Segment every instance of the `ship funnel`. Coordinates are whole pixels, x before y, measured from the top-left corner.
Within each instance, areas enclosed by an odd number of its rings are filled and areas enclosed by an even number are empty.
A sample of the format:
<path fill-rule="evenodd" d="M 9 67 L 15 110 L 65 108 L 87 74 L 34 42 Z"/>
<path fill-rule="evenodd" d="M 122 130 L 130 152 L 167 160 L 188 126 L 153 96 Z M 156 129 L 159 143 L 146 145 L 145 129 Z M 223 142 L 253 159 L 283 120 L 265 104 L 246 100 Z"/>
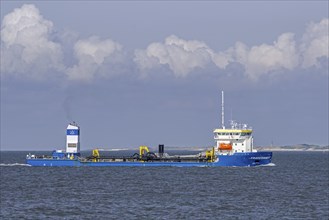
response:
<path fill-rule="evenodd" d="M 162 157 L 164 153 L 164 145 L 162 144 L 161 143 L 158 147 L 158 152 L 160 157 Z"/>
<path fill-rule="evenodd" d="M 69 153 L 79 153 L 80 151 L 80 127 L 74 122 L 72 123 L 71 123 L 67 126 L 66 137 L 66 152 Z"/>

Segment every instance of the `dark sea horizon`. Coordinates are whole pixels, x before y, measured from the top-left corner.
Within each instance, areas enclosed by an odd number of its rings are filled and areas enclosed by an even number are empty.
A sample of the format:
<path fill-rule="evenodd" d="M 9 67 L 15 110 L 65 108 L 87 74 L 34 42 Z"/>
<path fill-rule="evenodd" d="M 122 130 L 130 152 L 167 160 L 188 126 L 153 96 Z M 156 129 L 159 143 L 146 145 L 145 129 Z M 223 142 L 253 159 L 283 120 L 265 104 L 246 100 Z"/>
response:
<path fill-rule="evenodd" d="M 28 151 L 1 151 L 0 164 L 0 219 L 150 219 L 329 219 L 329 152 L 273 152 L 273 166 L 257 167 L 122 167 L 31 167 L 25 165 L 25 157 Z M 45 152 L 29 151 L 38 154 L 50 154 L 51 152 Z M 110 152 L 110 154 L 117 154 L 122 152 Z M 91 152 L 82 152 L 86 155 Z"/>

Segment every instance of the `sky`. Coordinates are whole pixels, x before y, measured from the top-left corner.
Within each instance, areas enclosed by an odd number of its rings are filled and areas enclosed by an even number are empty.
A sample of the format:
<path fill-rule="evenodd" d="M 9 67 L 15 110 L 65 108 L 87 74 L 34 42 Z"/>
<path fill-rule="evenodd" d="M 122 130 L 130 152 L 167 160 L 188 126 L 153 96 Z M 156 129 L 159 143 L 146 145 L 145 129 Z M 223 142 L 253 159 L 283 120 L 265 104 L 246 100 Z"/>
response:
<path fill-rule="evenodd" d="M 43 150 L 64 149 L 65 143 L 66 125 L 74 120 L 81 126 L 81 149 L 104 148 L 137 148 L 143 144 L 155 149 L 158 144 L 179 147 L 197 146 L 206 147 L 214 145 L 213 130 L 221 125 L 221 90 L 225 91 L 225 123 L 228 128 L 230 119 L 247 124 L 253 128 L 254 146 L 306 144 L 328 145 L 328 80 L 329 38 L 328 1 L 183 1 L 177 2 L 169 1 L 6 1 L 1 0 L 1 131 L 1 150 Z"/>

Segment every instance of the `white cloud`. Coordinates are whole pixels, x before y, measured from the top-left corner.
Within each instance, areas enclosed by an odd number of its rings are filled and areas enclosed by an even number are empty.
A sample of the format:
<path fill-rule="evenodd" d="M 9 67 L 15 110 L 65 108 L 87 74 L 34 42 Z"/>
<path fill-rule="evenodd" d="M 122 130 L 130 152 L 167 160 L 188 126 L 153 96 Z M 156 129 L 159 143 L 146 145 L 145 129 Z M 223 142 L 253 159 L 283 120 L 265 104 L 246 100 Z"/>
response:
<path fill-rule="evenodd" d="M 22 74 L 27 77 L 38 78 L 43 78 L 48 69 L 63 70 L 62 59 L 62 54 L 61 45 L 58 44 L 50 40 L 50 36 L 53 26 L 52 22 L 45 19 L 40 14 L 38 9 L 33 5 L 24 5 L 20 8 L 17 8 L 12 12 L 6 15 L 3 19 L 1 27 L 1 73 Z"/>
<path fill-rule="evenodd" d="M 69 79 L 76 80 L 91 80 L 95 75 L 101 66 L 106 64 L 106 60 L 122 51 L 122 46 L 115 42 L 110 39 L 102 40 L 97 36 L 93 36 L 87 39 L 80 40 L 75 44 L 74 49 L 75 55 L 78 60 L 78 64 L 73 66 L 72 68 L 68 68 L 66 72 L 68 73 Z"/>
<path fill-rule="evenodd" d="M 53 23 L 43 18 L 38 9 L 34 5 L 26 4 L 19 8 L 15 9 L 4 17 L 1 28 L 1 74 L 12 75 L 19 77 L 27 77 L 33 79 L 46 79 L 56 71 L 72 80 L 89 80 L 93 78 L 97 72 L 109 63 L 116 62 L 118 58 L 114 57 L 116 60 L 109 62 L 109 58 L 114 56 L 118 52 L 122 50 L 122 46 L 110 39 L 102 40 L 95 36 L 89 38 L 76 41 L 79 38 L 74 34 L 74 41 L 65 44 L 65 48 L 74 45 L 73 51 L 78 63 L 73 63 L 69 61 L 65 63 L 71 63 L 71 67 L 65 66 L 63 60 L 64 52 L 63 47 L 65 43 L 60 41 L 57 43 L 51 39 L 58 33 L 53 33 Z M 66 31 L 62 37 L 67 38 L 66 34 L 72 35 L 71 31 Z M 73 60 L 72 53 L 67 54 L 69 60 Z"/>
<path fill-rule="evenodd" d="M 215 53 L 213 51 L 212 56 L 212 60 L 216 66 L 217 66 L 222 69 L 225 69 L 227 65 L 231 62 L 233 62 L 233 58 L 232 57 L 229 53 L 225 52 L 221 52 Z"/>
<path fill-rule="evenodd" d="M 203 68 L 212 61 L 213 52 L 206 44 L 200 41 L 188 41 L 178 38 L 177 36 L 171 35 L 165 39 L 165 43 L 153 43 L 148 46 L 145 50 L 135 50 L 135 58 L 134 60 L 141 70 L 149 69 L 154 68 L 160 65 L 168 65 L 175 75 L 179 77 L 183 77 L 196 68 Z"/>
<path fill-rule="evenodd" d="M 194 40 L 192 41 L 181 39 L 173 35 L 166 38 L 164 43 L 156 42 L 151 44 L 144 50 L 136 50 L 134 60 L 141 70 L 141 71 L 156 68 L 162 65 L 168 65 L 175 75 L 184 77 L 197 68 L 205 68 L 208 64 L 212 63 L 221 69 L 225 69 L 229 63 L 237 62 L 244 66 L 246 76 L 252 79 L 256 79 L 265 74 L 272 72 L 277 72 L 283 69 L 292 70 L 298 67 L 306 68 L 315 65 L 319 65 L 317 58 L 324 57 L 328 57 L 328 19 L 324 19 L 318 23 L 311 23 L 304 34 L 300 45 L 297 44 L 293 33 L 282 33 L 273 44 L 263 44 L 250 47 L 241 42 L 237 42 L 234 46 L 224 51 L 215 52 L 203 42 Z"/>
<path fill-rule="evenodd" d="M 293 33 L 283 33 L 272 45 L 264 44 L 249 48 L 241 42 L 237 42 L 235 46 L 225 51 L 216 53 L 204 43 L 200 41 L 189 41 L 181 39 L 173 35 L 165 39 L 165 43 L 152 43 L 144 50 L 135 50 L 135 61 L 142 70 L 155 68 L 161 65 L 168 65 L 176 76 L 186 76 L 196 68 L 202 68 L 211 63 L 224 70 L 230 62 L 237 62 L 241 64 L 245 67 L 246 74 L 251 78 L 255 79 L 260 75 L 277 69 L 285 68 L 290 70 L 294 68 L 298 65 L 298 57 L 296 53 L 296 48 Z"/>
<path fill-rule="evenodd" d="M 280 35 L 277 41 L 276 41 L 271 45 L 267 44 L 263 44 L 258 46 L 254 46 L 249 49 L 247 46 L 240 42 L 236 43 L 235 47 L 229 49 L 227 53 L 231 55 L 233 61 L 240 63 L 245 67 L 246 74 L 251 78 L 256 79 L 261 75 L 267 73 L 271 71 L 278 70 L 283 68 L 291 70 L 298 65 L 298 57 L 295 44 L 294 37 L 293 33 L 285 33 Z"/>
<path fill-rule="evenodd" d="M 309 67 L 313 65 L 317 66 L 319 64 L 317 59 L 321 57 L 329 57 L 329 21 L 326 17 L 326 19 L 322 19 L 319 23 L 313 23 L 309 24 L 303 36 L 302 41 L 300 48 L 302 55 L 302 66 L 305 68 Z"/>
<path fill-rule="evenodd" d="M 4 17 L 1 26 L 1 74 L 12 75 L 19 77 L 28 77 L 34 79 L 48 79 L 51 73 L 57 72 L 71 80 L 90 80 L 96 77 L 107 77 L 121 71 L 124 65 L 129 67 L 131 60 L 124 59 L 125 54 L 120 44 L 110 39 L 101 39 L 96 36 L 79 40 L 79 35 L 69 31 L 63 35 L 53 33 L 53 23 L 43 17 L 34 5 L 27 4 L 15 9 Z M 309 24 L 300 40 L 295 40 L 294 33 L 283 33 L 273 43 L 248 46 L 241 42 L 236 42 L 235 45 L 223 51 L 215 51 L 202 41 L 182 39 L 174 35 L 169 36 L 162 42 L 155 42 L 142 49 L 135 50 L 134 61 L 139 68 L 141 74 L 146 74 L 150 70 L 164 66 L 169 69 L 177 77 L 186 77 L 192 72 L 201 68 L 206 68 L 210 65 L 225 70 L 230 63 L 238 63 L 244 68 L 246 76 L 252 79 L 257 79 L 261 76 L 270 73 L 286 72 L 281 69 L 292 70 L 296 68 L 306 68 L 323 66 L 324 60 L 329 58 L 329 40 L 328 31 L 329 21 L 327 17 L 319 22 Z M 229 71 L 217 71 L 223 74 Z M 65 64 L 62 60 L 65 54 Z M 60 40 L 54 42 L 55 38 Z M 57 36 L 62 36 L 62 40 Z"/>

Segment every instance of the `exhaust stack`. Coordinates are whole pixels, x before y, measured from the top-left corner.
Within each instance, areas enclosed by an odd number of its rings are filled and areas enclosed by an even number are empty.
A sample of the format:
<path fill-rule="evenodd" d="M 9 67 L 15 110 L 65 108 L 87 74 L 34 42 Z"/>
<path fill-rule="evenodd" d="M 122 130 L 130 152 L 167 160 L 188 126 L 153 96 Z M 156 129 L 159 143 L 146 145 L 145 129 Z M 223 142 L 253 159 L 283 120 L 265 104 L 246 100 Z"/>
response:
<path fill-rule="evenodd" d="M 72 153 L 76 154 L 80 153 L 80 128 L 75 122 L 68 124 L 66 135 L 66 153 Z"/>

